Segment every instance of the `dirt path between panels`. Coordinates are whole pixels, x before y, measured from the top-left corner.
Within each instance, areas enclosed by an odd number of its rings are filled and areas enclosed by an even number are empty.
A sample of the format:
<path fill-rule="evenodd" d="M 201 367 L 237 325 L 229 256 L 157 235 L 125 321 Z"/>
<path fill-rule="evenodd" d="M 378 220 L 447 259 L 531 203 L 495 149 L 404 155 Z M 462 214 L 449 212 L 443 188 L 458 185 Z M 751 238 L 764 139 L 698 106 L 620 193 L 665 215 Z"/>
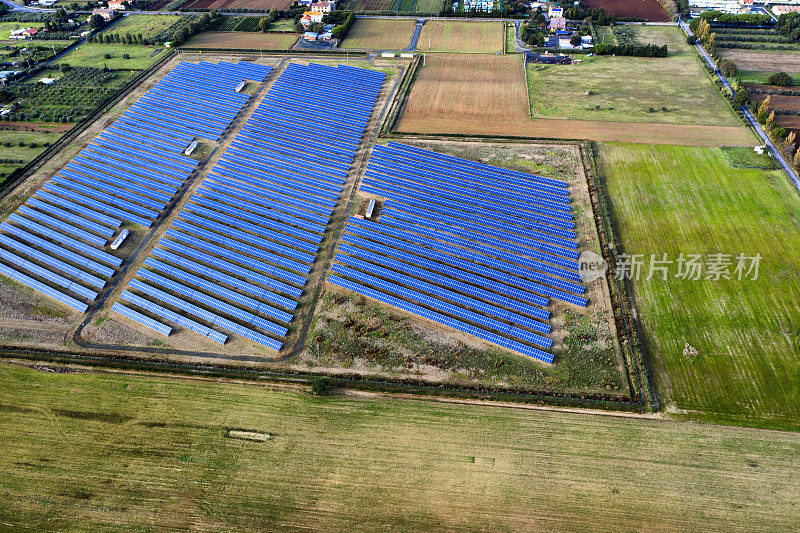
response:
<path fill-rule="evenodd" d="M 429 116 L 419 115 L 411 116 L 404 114 L 399 123 L 398 129 L 400 133 L 480 135 L 524 137 L 542 139 L 586 139 L 590 140 L 655 144 L 699 146 L 748 146 L 756 144 L 756 140 L 748 128 L 741 127 L 687 125 L 547 119 L 526 119 L 512 121 L 454 120 L 452 116 Z"/>

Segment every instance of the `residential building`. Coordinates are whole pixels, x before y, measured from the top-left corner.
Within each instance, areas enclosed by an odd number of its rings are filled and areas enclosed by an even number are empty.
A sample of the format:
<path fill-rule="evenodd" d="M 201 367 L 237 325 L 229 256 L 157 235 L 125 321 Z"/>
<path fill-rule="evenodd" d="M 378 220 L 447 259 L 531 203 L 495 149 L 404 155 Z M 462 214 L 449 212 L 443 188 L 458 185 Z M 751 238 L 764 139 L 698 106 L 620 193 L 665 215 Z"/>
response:
<path fill-rule="evenodd" d="M 549 23 L 549 27 L 550 31 L 557 31 L 561 30 L 562 31 L 566 29 L 566 19 L 563 17 L 551 17 Z"/>

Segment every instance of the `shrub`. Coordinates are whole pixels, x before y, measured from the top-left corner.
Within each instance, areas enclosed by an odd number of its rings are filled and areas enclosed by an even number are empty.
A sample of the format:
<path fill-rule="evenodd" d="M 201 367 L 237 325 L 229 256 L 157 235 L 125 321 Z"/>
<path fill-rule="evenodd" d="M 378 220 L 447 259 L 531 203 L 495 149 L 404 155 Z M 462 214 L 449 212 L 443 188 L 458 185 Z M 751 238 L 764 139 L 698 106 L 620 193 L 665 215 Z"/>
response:
<path fill-rule="evenodd" d="M 691 45 L 695 45 L 697 41 L 696 37 L 693 35 L 689 36 L 687 36 L 687 44 Z"/>
<path fill-rule="evenodd" d="M 330 394 L 332 390 L 332 381 L 329 377 L 323 376 L 316 376 L 311 379 L 311 384 L 312 392 L 316 395 L 320 396 Z"/>
<path fill-rule="evenodd" d="M 767 84 L 785 87 L 792 85 L 792 78 L 787 73 L 783 72 L 777 72 L 769 76 L 767 80 Z"/>

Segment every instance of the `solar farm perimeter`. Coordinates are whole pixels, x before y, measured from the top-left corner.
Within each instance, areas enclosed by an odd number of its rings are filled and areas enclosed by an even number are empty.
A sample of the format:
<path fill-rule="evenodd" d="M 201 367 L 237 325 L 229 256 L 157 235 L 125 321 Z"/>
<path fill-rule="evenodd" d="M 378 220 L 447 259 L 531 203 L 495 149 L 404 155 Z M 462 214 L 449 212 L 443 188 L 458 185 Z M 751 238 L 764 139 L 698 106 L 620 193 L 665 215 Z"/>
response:
<path fill-rule="evenodd" d="M 554 357 L 546 351 L 550 346 L 547 304 L 551 298 L 585 308 L 586 304 L 578 271 L 574 225 L 565 182 L 498 168 L 391 142 L 389 147 L 375 146 L 360 191 L 384 200 L 379 222 L 352 217 L 328 282 L 550 364 Z"/>
<path fill-rule="evenodd" d="M 82 314 L 104 304 L 131 323 L 168 337 L 176 329 L 190 331 L 221 345 L 234 336 L 274 352 L 280 350 L 299 297 L 384 78 L 384 73 L 349 67 L 289 64 L 186 204 L 175 217 L 171 211 L 180 200 L 179 192 L 194 185 L 198 161 L 182 153 L 189 147 L 217 143 L 252 98 L 236 90 L 246 83 L 262 84 L 272 67 L 247 63 L 182 63 L 177 65 L 1 224 L 0 273 Z M 140 268 L 129 273 L 131 246 L 110 250 L 109 243 L 130 227 L 131 238 L 159 225 L 168 216 L 172 223 Z M 293 114 L 291 102 L 299 94 L 323 96 L 333 102 Z M 315 130 L 306 134 L 290 132 L 313 116 Z M 132 275 L 124 289 L 109 296 L 112 283 Z M 327 84 L 338 86 L 338 92 L 326 89 Z M 316 158 L 308 153 L 326 154 Z"/>

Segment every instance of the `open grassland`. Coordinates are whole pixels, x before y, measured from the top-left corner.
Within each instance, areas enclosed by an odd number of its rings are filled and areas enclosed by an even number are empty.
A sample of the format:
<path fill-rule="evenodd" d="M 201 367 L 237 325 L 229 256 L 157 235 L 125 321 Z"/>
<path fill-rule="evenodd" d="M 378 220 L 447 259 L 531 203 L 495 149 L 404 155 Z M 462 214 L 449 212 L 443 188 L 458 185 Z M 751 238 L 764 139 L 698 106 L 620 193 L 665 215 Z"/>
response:
<path fill-rule="evenodd" d="M 749 130 L 741 126 L 714 126 L 675 124 L 634 123 L 615 121 L 607 122 L 599 120 L 529 119 L 527 92 L 523 73 L 521 55 L 493 56 L 449 56 L 427 55 L 426 66 L 420 69 L 397 126 L 399 132 L 498 135 L 540 138 L 585 139 L 671 144 L 706 145 L 750 145 L 756 142 Z M 723 107 L 722 121 L 732 113 Z M 550 68 L 571 68 L 570 65 Z M 726 105 L 718 96 L 721 107 Z M 546 89 L 555 93 L 556 89 Z"/>
<path fill-rule="evenodd" d="M 701 281 L 675 279 L 677 264 L 673 265 L 665 282 L 658 273 L 652 280 L 641 279 L 633 284 L 646 340 L 657 368 L 660 388 L 677 409 L 688 411 L 691 416 L 725 422 L 800 429 L 800 301 L 797 296 L 800 283 L 800 242 L 798 194 L 779 170 L 770 172 L 731 167 L 721 149 L 656 146 L 603 144 L 600 148 L 600 166 L 619 229 L 618 238 L 627 254 L 656 254 L 676 261 L 681 254 L 701 254 L 704 262 L 709 254 L 734 254 L 730 280 L 704 280 L 708 272 L 703 268 Z M 748 256 L 762 255 L 757 280 L 737 280 L 735 255 L 742 253 Z M 700 354 L 690 359 L 683 353 L 687 342 Z"/>
<path fill-rule="evenodd" d="M 85 67 L 102 68 L 106 67 L 117 70 L 144 70 L 160 59 L 164 50 L 149 46 L 135 45 L 113 44 L 85 43 L 58 59 L 57 64 L 67 63 L 75 67 Z M 124 59 L 124 54 L 128 54 L 129 59 Z M 110 58 L 106 59 L 104 54 L 109 54 Z"/>
<path fill-rule="evenodd" d="M 298 37 L 295 33 L 270 32 L 266 33 L 256 32 L 204 32 L 193 37 L 186 43 L 184 47 L 193 48 L 226 49 L 246 49 L 281 50 L 288 49 L 297 41 Z"/>
<path fill-rule="evenodd" d="M 504 25 L 499 22 L 474 22 L 427 20 L 423 27 L 418 41 L 417 48 L 420 52 L 457 52 L 480 53 L 498 53 L 503 51 L 504 33 Z"/>
<path fill-rule="evenodd" d="M 404 19 L 391 20 L 387 19 L 357 19 L 341 44 L 340 48 L 349 49 L 392 50 L 406 49 L 410 44 L 415 25 L 414 20 Z"/>
<path fill-rule="evenodd" d="M 676 28 L 668 27 L 637 27 L 637 34 L 642 34 L 650 42 L 667 43 L 671 55 L 666 58 L 647 58 L 602 56 L 582 58 L 580 65 L 530 65 L 528 69 L 531 109 L 534 118 L 554 118 L 574 120 L 737 126 L 740 122 L 698 64 L 694 53 Z"/>
<path fill-rule="evenodd" d="M 140 375 L 53 374 L 3 365 L 0 374 L 0 468 L 0 520 L 4 526 L 44 530 L 147 530 L 188 529 L 208 531 L 323 530 L 529 531 L 534 530 L 792 530 L 800 527 L 797 511 L 800 435 L 792 433 L 609 416 L 441 403 L 362 396 L 316 398 L 300 391 L 224 382 L 172 379 Z M 233 428 L 241 438 L 225 436 Z"/>
<path fill-rule="evenodd" d="M 145 39 L 153 39 L 183 17 L 176 15 L 157 15 L 153 14 L 143 15 L 132 14 L 127 16 L 103 32 L 105 34 L 118 34 L 123 37 L 127 32 L 133 36 L 141 35 Z"/>

